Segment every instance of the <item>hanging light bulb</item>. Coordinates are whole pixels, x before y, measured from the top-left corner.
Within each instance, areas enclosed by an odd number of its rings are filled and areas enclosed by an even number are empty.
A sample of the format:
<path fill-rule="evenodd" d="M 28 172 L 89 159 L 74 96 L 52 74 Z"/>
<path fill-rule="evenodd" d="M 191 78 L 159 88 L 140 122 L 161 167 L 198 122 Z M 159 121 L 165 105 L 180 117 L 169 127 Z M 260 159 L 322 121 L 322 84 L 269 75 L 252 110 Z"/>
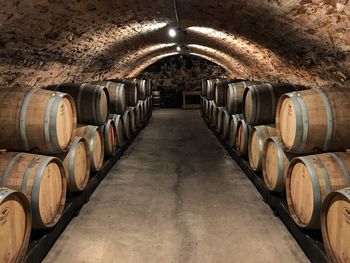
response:
<path fill-rule="evenodd" d="M 168 32 L 170 37 L 174 38 L 177 34 L 176 30 L 172 28 L 171 29 L 170 28 Z"/>
<path fill-rule="evenodd" d="M 181 51 L 181 47 L 179 46 L 177 46 L 176 49 L 179 53 Z"/>

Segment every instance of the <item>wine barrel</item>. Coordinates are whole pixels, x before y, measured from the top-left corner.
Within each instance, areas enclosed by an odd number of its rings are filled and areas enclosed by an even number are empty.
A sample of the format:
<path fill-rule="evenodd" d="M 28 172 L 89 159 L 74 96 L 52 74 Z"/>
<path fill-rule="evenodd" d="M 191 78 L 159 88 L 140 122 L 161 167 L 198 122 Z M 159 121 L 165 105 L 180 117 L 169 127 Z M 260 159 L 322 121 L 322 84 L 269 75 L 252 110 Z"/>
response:
<path fill-rule="evenodd" d="M 131 131 L 133 135 L 136 131 L 136 126 L 137 128 L 136 121 L 136 107 L 129 107 L 128 110 L 130 111 L 130 115 Z"/>
<path fill-rule="evenodd" d="M 240 81 L 242 82 L 229 83 L 227 84 L 226 99 L 226 106 L 227 110 L 230 115 L 235 114 L 239 114 L 243 112 L 243 99 L 244 91 L 247 86 L 255 84 L 257 82 L 247 81 Z"/>
<path fill-rule="evenodd" d="M 143 102 L 142 100 L 143 108 L 143 112 L 144 120 L 146 120 L 148 115 L 148 110 L 146 100 L 144 100 Z"/>
<path fill-rule="evenodd" d="M 124 130 L 125 135 L 128 140 L 130 138 L 132 133 L 131 128 L 132 125 L 131 122 L 130 110 L 126 110 L 126 111 L 123 116 L 122 119 Z"/>
<path fill-rule="evenodd" d="M 145 100 L 147 96 L 146 85 L 146 81 L 141 79 L 137 81 L 138 95 L 138 99 L 141 100 Z"/>
<path fill-rule="evenodd" d="M 205 104 L 204 107 L 204 117 L 208 122 L 209 118 L 210 108 L 210 104 L 209 100 L 205 98 L 204 103 Z"/>
<path fill-rule="evenodd" d="M 146 81 L 146 96 L 148 97 L 152 96 L 152 81 L 153 80 L 149 79 L 147 80 Z"/>
<path fill-rule="evenodd" d="M 122 115 L 118 115 L 114 114 L 116 115 L 110 115 L 110 119 L 113 119 L 114 122 L 116 127 L 116 132 L 117 144 L 120 148 L 121 147 L 125 144 L 125 131 L 122 119 Z"/>
<path fill-rule="evenodd" d="M 109 94 L 107 88 L 104 86 L 93 84 L 86 83 L 80 84 L 72 83 L 70 84 L 65 84 L 57 85 L 46 87 L 46 89 L 50 90 L 63 92 L 68 94 L 72 96 L 76 105 L 78 123 L 96 125 L 103 125 L 106 121 L 108 119 L 110 99 L 109 98 Z"/>
<path fill-rule="evenodd" d="M 322 151 L 340 151 L 350 148 L 350 89 L 346 88 L 334 88 L 325 89 L 313 89 L 288 93 L 283 95 L 278 102 L 276 120 L 276 126 L 278 130 L 278 135 L 286 147 L 286 150 L 295 153 L 300 153 L 304 154 Z"/>
<path fill-rule="evenodd" d="M 245 88 L 243 98 L 243 110 L 244 117 L 249 125 L 254 125 L 275 123 L 276 109 L 277 103 L 279 98 L 285 93 L 293 91 L 301 90 L 305 89 L 305 87 L 288 84 L 272 84 L 268 83 L 266 84 L 252 85 Z"/>
<path fill-rule="evenodd" d="M 39 89 L 13 88 L 4 88 L 0 90 L 0 128 L 1 132 L 0 141 L 0 148 L 12 151 L 22 151 L 51 154 L 65 151 L 70 142 L 76 127 L 76 112 L 74 102 L 71 96 L 63 93 Z"/>
<path fill-rule="evenodd" d="M 1 228 L 0 235 L 0 240 L 2 240 L 0 255 L 1 262 L 13 262 L 18 263 L 23 261 L 28 246 L 32 224 L 32 220 L 30 206 L 28 200 L 22 193 L 6 188 L 0 188 L 0 224 Z"/>
<path fill-rule="evenodd" d="M 227 137 L 229 129 L 230 122 L 232 118 L 232 117 L 225 109 L 223 112 L 222 130 L 222 132 L 221 132 L 223 139 L 227 139 Z"/>
<path fill-rule="evenodd" d="M 122 114 L 125 112 L 126 108 L 127 101 L 125 84 L 123 83 L 119 83 L 110 81 L 106 81 L 104 82 L 98 82 L 98 84 L 106 86 L 109 95 L 110 101 L 110 112 L 113 113 L 118 114 Z"/>
<path fill-rule="evenodd" d="M 42 229 L 54 226 L 60 218 L 65 204 L 67 188 L 67 183 L 65 171 L 62 163 L 58 158 L 54 157 L 25 153 L 8 152 L 0 154 L 0 186 L 12 189 L 17 191 L 21 191 L 28 199 L 31 205 L 31 209 L 33 220 L 33 228 L 38 229 Z"/>
<path fill-rule="evenodd" d="M 201 96 L 205 98 L 206 98 L 207 92 L 207 80 L 202 79 L 201 82 Z"/>
<path fill-rule="evenodd" d="M 279 139 L 275 136 L 267 139 L 264 146 L 264 156 L 262 164 L 262 167 L 264 182 L 266 186 L 270 191 L 279 192 L 284 192 L 285 188 L 285 183 L 287 171 L 289 165 L 291 160 L 294 156 L 288 153 L 284 153 L 284 146 Z"/>
<path fill-rule="evenodd" d="M 115 153 L 117 146 L 116 127 L 114 121 L 111 119 L 109 119 L 106 123 L 106 124 L 101 127 L 103 133 L 104 143 L 104 148 L 105 156 L 111 156 Z"/>
<path fill-rule="evenodd" d="M 276 136 L 277 133 L 274 125 L 263 125 L 259 126 L 256 126 L 252 127 L 249 137 L 248 146 L 248 154 L 250 167 L 255 171 L 260 172 L 262 169 L 262 165 L 264 153 L 264 145 L 266 140 L 272 136 Z"/>
<path fill-rule="evenodd" d="M 291 162 L 287 171 L 286 184 L 286 192 L 288 205 L 291 216 L 300 227 L 312 229 L 316 229 L 320 227 L 320 221 L 322 202 L 327 195 L 333 191 L 335 191 L 350 186 L 350 154 L 342 152 L 336 153 L 326 153 L 294 158 Z"/>
<path fill-rule="evenodd" d="M 243 119 L 240 119 L 237 125 L 236 140 L 236 149 L 238 152 L 240 156 L 247 156 L 248 152 L 248 143 L 249 135 L 251 130 L 251 126 Z"/>
<path fill-rule="evenodd" d="M 136 127 L 139 127 L 141 124 L 141 105 L 137 104 L 139 105 L 135 106 L 135 121 Z"/>
<path fill-rule="evenodd" d="M 346 188 L 344 189 L 338 190 L 328 195 L 325 199 L 323 203 L 321 215 L 321 227 L 323 239 L 327 254 L 330 262 L 337 263 L 345 263 L 349 262 L 350 254 L 349 246 L 350 228 L 350 188 Z"/>
<path fill-rule="evenodd" d="M 215 100 L 215 93 L 216 85 L 219 80 L 217 79 L 210 79 L 212 80 L 207 80 L 207 90 L 206 95 L 207 93 L 207 99 L 210 100 Z"/>
<path fill-rule="evenodd" d="M 127 83 L 126 86 L 127 106 L 131 107 L 132 106 L 136 106 L 137 104 L 139 95 L 138 94 L 138 83 L 137 79 L 134 79 L 134 80 L 126 82 Z"/>
<path fill-rule="evenodd" d="M 215 92 L 215 102 L 218 107 L 226 107 L 227 99 L 227 81 L 225 80 L 221 80 L 223 81 L 218 81 L 216 85 Z"/>
<path fill-rule="evenodd" d="M 153 90 L 152 93 L 152 101 L 153 107 L 151 108 L 156 108 L 156 109 L 161 107 L 161 96 L 160 91 L 156 90 Z"/>
<path fill-rule="evenodd" d="M 77 135 L 83 137 L 87 140 L 89 146 L 90 168 L 92 172 L 94 172 L 98 171 L 102 168 L 104 157 L 104 141 L 103 134 L 101 128 L 97 126 L 87 125 L 78 125 L 77 131 Z"/>
<path fill-rule="evenodd" d="M 234 147 L 236 146 L 236 137 L 237 133 L 238 123 L 243 117 L 243 115 L 241 114 L 234 114 L 236 115 L 231 115 L 231 120 L 229 125 L 228 136 L 227 134 L 228 140 L 228 142 L 229 146 Z"/>
<path fill-rule="evenodd" d="M 218 107 L 217 110 L 217 126 L 216 124 L 217 129 L 216 129 L 218 133 L 221 133 L 223 126 L 223 121 L 225 108 L 223 107 Z"/>
<path fill-rule="evenodd" d="M 58 155 L 57 156 L 63 163 L 66 175 L 67 181 L 68 190 L 71 192 L 78 192 L 84 190 L 88 182 L 90 173 L 90 168 L 89 147 L 87 142 L 85 138 L 78 136 L 74 138 L 69 151 Z"/>

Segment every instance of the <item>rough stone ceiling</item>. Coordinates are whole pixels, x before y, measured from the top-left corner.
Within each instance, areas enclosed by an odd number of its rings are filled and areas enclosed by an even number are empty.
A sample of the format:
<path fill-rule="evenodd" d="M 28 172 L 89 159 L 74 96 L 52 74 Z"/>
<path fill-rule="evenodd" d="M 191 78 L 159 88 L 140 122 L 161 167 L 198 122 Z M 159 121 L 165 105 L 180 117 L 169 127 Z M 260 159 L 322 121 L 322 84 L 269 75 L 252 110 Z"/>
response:
<path fill-rule="evenodd" d="M 23 85 L 38 86 L 67 81 L 84 81 L 111 78 L 118 78 L 135 76 L 152 63 L 164 57 L 172 55 L 176 52 L 176 40 L 168 38 L 167 31 L 170 25 L 175 25 L 175 20 L 173 0 L 72 0 L 0 0 L 1 5 L 0 20 L 0 86 Z M 277 81 L 283 81 L 316 86 L 339 84 L 348 86 L 350 77 L 350 0 L 176 0 L 180 26 L 187 31 L 186 42 L 189 52 L 210 60 L 224 67 L 231 77 Z"/>

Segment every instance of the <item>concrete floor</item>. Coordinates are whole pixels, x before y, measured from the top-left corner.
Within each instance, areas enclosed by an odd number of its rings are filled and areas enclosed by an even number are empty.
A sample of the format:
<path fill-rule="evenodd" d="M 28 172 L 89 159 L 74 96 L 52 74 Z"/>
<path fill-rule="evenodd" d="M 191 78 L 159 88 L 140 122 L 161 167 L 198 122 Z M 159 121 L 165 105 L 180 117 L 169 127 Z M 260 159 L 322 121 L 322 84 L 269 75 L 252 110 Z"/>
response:
<path fill-rule="evenodd" d="M 283 224 L 263 201 L 259 193 L 238 166 L 226 153 L 215 137 L 205 125 L 197 110 L 159 110 L 154 112 L 152 119 L 147 127 L 142 131 L 123 157 L 115 166 L 91 197 L 90 201 L 72 221 L 51 250 L 44 262 L 148 262 L 153 263 L 222 262 L 309 262 L 305 255 Z"/>

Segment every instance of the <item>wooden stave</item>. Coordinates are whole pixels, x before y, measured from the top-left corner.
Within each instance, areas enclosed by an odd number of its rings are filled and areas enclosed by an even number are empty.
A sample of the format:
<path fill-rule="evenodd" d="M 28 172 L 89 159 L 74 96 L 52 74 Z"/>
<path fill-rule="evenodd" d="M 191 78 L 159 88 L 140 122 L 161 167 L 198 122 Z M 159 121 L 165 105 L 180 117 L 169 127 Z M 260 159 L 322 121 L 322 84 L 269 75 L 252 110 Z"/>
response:
<path fill-rule="evenodd" d="M 276 135 L 276 130 L 274 126 L 275 125 L 261 125 L 257 126 L 253 126 L 249 135 L 248 142 L 248 155 L 250 167 L 255 171 L 260 172 L 262 171 L 262 166 L 264 151 L 264 145 L 266 140 L 271 137 Z M 259 160 L 257 165 L 255 166 L 252 162 L 251 158 L 252 160 L 251 153 L 252 155 L 251 148 L 252 140 L 254 132 L 258 133 L 259 143 L 258 141 L 259 147 Z"/>
<path fill-rule="evenodd" d="M 244 119 L 240 119 L 237 125 L 236 142 L 236 149 L 240 156 L 247 156 L 248 152 L 248 140 L 251 128 L 251 127 Z M 243 135 L 245 139 L 243 142 L 243 146 L 241 148 L 241 139 L 239 138 L 240 132 L 240 127 L 243 127 Z"/>
<path fill-rule="evenodd" d="M 106 125 L 101 126 L 102 131 L 103 135 L 104 148 L 105 156 L 109 156 L 108 157 L 112 156 L 115 152 L 117 148 L 116 139 L 114 139 L 114 141 L 111 146 L 109 140 L 110 136 L 114 136 L 112 137 L 116 138 L 116 127 L 114 121 L 115 120 L 110 119 L 104 124 Z M 112 129 L 112 135 L 110 129 Z"/>
<path fill-rule="evenodd" d="M 232 117 L 231 118 L 229 132 L 228 136 L 229 136 L 228 142 L 229 146 L 234 147 L 236 146 L 236 138 L 238 122 L 243 118 L 243 115 L 241 114 L 234 114 L 230 116 Z"/>
<path fill-rule="evenodd" d="M 87 141 L 84 137 L 76 136 L 73 141 L 72 140 L 71 146 L 68 152 L 60 154 L 55 157 L 58 157 L 62 162 L 66 173 L 67 183 L 67 188 L 69 192 L 79 192 L 85 189 L 86 186 L 88 182 L 90 173 L 90 165 L 89 146 Z M 75 175 L 74 166 L 75 168 L 74 160 L 78 143 L 82 143 L 85 145 L 86 149 L 86 159 L 87 157 L 86 172 L 85 179 L 82 186 L 78 186 L 76 183 L 75 179 Z"/>
<path fill-rule="evenodd" d="M 328 234 L 327 225 L 327 215 L 329 207 L 334 198 L 338 196 L 339 195 L 345 199 L 350 200 L 350 187 L 345 188 L 337 190 L 327 195 L 324 201 L 323 201 L 321 213 L 321 229 L 323 240 L 323 241 L 328 258 L 330 262 L 334 263 L 347 262 L 345 261 L 337 260 L 340 258 L 334 252 L 331 245 Z"/>
<path fill-rule="evenodd" d="M 32 219 L 32 225 L 33 229 L 44 229 L 53 227 L 61 217 L 63 213 L 66 198 L 67 186 L 67 181 L 64 167 L 60 159 L 56 157 L 34 154 L 19 152 L 7 152 L 0 154 L 0 158 L 4 158 L 9 160 L 5 167 L 6 167 L 0 177 L 0 187 L 6 187 L 23 193 L 28 199 L 30 203 Z M 41 217 L 40 209 L 39 205 L 40 189 L 41 180 L 46 168 L 53 161 L 59 168 L 62 181 L 62 194 L 60 200 L 60 204 L 56 214 L 50 223 L 44 223 Z M 26 161 L 27 165 L 22 177 L 21 185 L 14 185 L 10 183 L 9 179 L 11 179 L 10 174 L 13 170 L 15 165 L 20 163 L 24 164 L 23 160 L 18 160 L 22 157 L 32 157 L 30 161 Z M 27 186 L 30 182 L 30 176 L 33 171 L 35 172 L 31 188 Z M 37 170 L 33 170 L 33 166 L 37 165 Z M 40 160 L 40 164 L 37 163 Z M 18 183 L 17 179 L 16 183 Z"/>
<path fill-rule="evenodd" d="M 31 234 L 32 226 L 32 217 L 30 205 L 29 201 L 25 195 L 22 192 L 7 188 L 3 187 L 0 187 L 0 204 L 1 204 L 8 200 L 11 196 L 12 195 L 16 195 L 22 202 L 25 214 L 26 223 L 26 227 L 24 236 L 22 244 L 18 254 L 16 258 L 10 261 L 11 262 L 18 263 L 23 262 L 29 242 Z"/>
<path fill-rule="evenodd" d="M 49 86 L 45 89 L 63 92 L 68 94 L 72 96 L 76 105 L 77 113 L 77 117 L 78 123 L 89 125 L 94 125 L 98 126 L 103 125 L 107 121 L 110 108 L 110 100 L 109 93 L 106 87 L 101 85 L 96 84 L 84 83 L 81 84 L 77 83 L 66 83 L 64 84 Z M 102 116 L 100 109 L 99 99 L 102 97 L 102 93 L 106 96 L 107 100 L 106 104 L 105 109 L 107 113 L 106 116 Z"/>
<path fill-rule="evenodd" d="M 100 170 L 101 169 L 103 165 L 104 155 L 105 150 L 104 149 L 104 140 L 103 133 L 100 126 L 86 125 L 80 125 L 77 130 L 77 134 L 82 137 L 84 137 L 87 141 L 89 146 L 90 166 L 90 171 L 92 172 L 96 172 Z M 96 134 L 97 133 L 98 133 L 101 140 L 101 155 L 100 162 L 96 164 L 95 165 L 94 156 L 94 138 Z"/>
<path fill-rule="evenodd" d="M 22 151 L 39 153 L 44 154 L 50 154 L 65 151 L 74 136 L 74 131 L 76 127 L 76 108 L 72 97 L 67 94 L 59 92 L 55 92 L 37 88 L 24 88 L 19 87 L 15 88 L 5 88 L 0 90 L 2 100 L 0 100 L 1 106 L 6 107 L 7 111 L 2 112 L 8 117 L 0 117 L 6 128 L 2 130 L 2 135 L 0 139 L 0 144 L 2 148 L 11 151 Z M 71 130 L 70 139 L 62 145 L 59 141 L 57 130 L 57 119 L 59 110 L 58 107 L 63 100 L 68 100 L 70 107 L 72 121 L 70 129 Z M 42 102 L 44 98 L 45 104 L 41 110 L 42 125 L 38 125 L 38 118 L 26 118 L 31 111 L 37 111 L 38 107 L 38 101 Z M 10 115 L 6 113 L 10 111 L 15 113 L 14 117 L 7 119 Z M 38 113 L 34 113 L 38 117 Z M 11 104 L 11 99 L 14 100 Z M 10 96 L 9 99 L 6 95 Z"/>
<path fill-rule="evenodd" d="M 287 171 L 286 184 L 286 193 L 288 208 L 291 216 L 294 221 L 299 227 L 307 229 L 320 229 L 320 221 L 322 205 L 322 200 L 330 193 L 341 188 L 345 188 L 350 186 L 350 162 L 349 165 L 349 170 L 346 165 L 341 156 L 349 155 L 347 153 L 341 152 L 332 153 L 328 152 L 330 153 L 317 154 L 305 156 L 300 156 L 295 158 L 291 161 Z M 315 168 L 310 161 L 309 158 L 317 157 L 317 162 L 322 163 L 322 176 L 329 176 L 328 171 L 324 167 L 323 163 L 319 156 L 324 156 L 328 155 L 332 157 L 340 168 L 343 171 L 347 170 L 344 176 L 344 181 L 346 181 L 346 185 L 340 186 L 334 186 L 328 178 L 323 181 L 326 183 L 326 193 L 322 193 L 322 189 L 319 184 L 315 184 L 318 180 L 312 180 L 312 184 L 314 196 L 314 208 L 310 222 L 304 223 L 298 218 L 294 210 L 294 207 L 291 198 L 290 190 L 291 176 L 292 171 L 295 164 L 300 160 L 306 166 L 311 177 L 315 178 L 319 178 L 317 172 Z M 334 190 L 334 187 L 339 188 Z"/>
<path fill-rule="evenodd" d="M 306 88 L 301 86 L 285 83 L 287 84 L 277 83 L 266 83 L 264 84 L 258 84 L 245 87 L 243 98 L 243 111 L 244 117 L 250 125 L 258 125 L 266 123 L 275 123 L 275 119 L 277 106 L 279 98 L 284 94 L 289 92 L 301 90 Z M 248 93 L 251 93 L 252 98 L 253 102 L 252 106 L 253 112 L 251 118 L 247 117 L 246 110 L 246 100 Z"/>
<path fill-rule="evenodd" d="M 290 163 L 290 162 L 295 156 L 289 154 L 284 152 L 284 146 L 277 136 L 272 136 L 265 141 L 264 148 L 264 152 L 263 150 L 264 155 L 262 165 L 262 170 L 264 182 L 266 187 L 271 191 L 277 192 L 281 192 L 285 191 L 285 185 L 287 170 Z M 266 151 L 267 147 L 270 142 L 274 143 L 275 147 L 277 151 L 278 159 L 278 177 L 276 181 L 276 185 L 272 186 L 269 182 L 269 180 L 266 171 L 266 164 L 265 160 L 266 156 Z M 287 169 L 284 169 L 285 166 Z"/>
<path fill-rule="evenodd" d="M 227 139 L 228 132 L 231 119 L 232 119 L 232 117 L 225 109 L 224 113 L 223 122 L 222 135 L 223 139 Z"/>
<path fill-rule="evenodd" d="M 124 128 L 122 120 L 122 115 L 121 115 L 113 114 L 115 115 L 110 115 L 110 118 L 113 119 L 116 127 L 117 143 L 118 147 L 122 147 L 125 143 L 125 139 Z"/>
<path fill-rule="evenodd" d="M 281 121 L 280 112 L 283 101 L 287 98 L 293 103 L 297 117 L 296 120 L 296 132 L 295 139 L 292 146 L 286 146 L 286 151 L 294 153 L 305 154 L 310 154 L 321 151 L 327 152 L 332 151 L 341 151 L 349 148 L 350 142 L 348 138 L 349 130 L 348 121 L 350 117 L 347 110 L 342 110 L 341 108 L 348 108 L 347 102 L 350 98 L 350 91 L 346 88 L 341 88 L 334 87 L 326 89 L 317 88 L 284 94 L 280 99 L 277 106 L 276 121 L 276 125 L 278 129 L 278 137 L 283 141 L 283 136 L 280 131 Z M 327 117 L 322 123 L 315 123 L 315 116 L 309 116 L 310 109 L 318 115 L 323 115 Z M 312 98 L 312 102 L 306 103 L 304 97 L 308 96 Z M 311 136 L 316 130 L 318 134 L 318 141 L 315 136 Z M 322 125 L 322 129 L 318 128 Z M 315 104 L 315 101 L 320 102 Z M 324 133 L 321 137 L 320 134 Z"/>

